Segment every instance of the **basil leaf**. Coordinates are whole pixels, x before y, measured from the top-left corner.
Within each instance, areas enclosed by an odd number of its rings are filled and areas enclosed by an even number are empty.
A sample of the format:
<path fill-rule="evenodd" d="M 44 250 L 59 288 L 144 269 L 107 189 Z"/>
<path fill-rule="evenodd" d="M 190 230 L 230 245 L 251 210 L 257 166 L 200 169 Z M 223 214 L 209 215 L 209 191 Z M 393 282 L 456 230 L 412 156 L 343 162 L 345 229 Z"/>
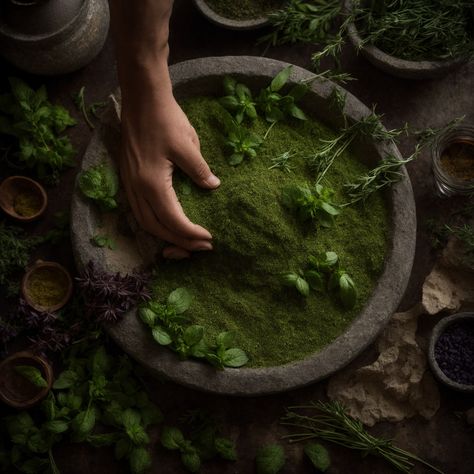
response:
<path fill-rule="evenodd" d="M 73 431 L 77 436 L 77 440 L 80 441 L 84 440 L 94 427 L 96 420 L 96 415 L 94 407 L 91 407 L 86 410 L 81 412 L 72 420 L 71 427 Z"/>
<path fill-rule="evenodd" d="M 322 275 L 318 272 L 314 270 L 309 270 L 305 272 L 305 278 L 311 288 L 316 291 L 324 291 L 325 287 L 325 283 Z"/>
<path fill-rule="evenodd" d="M 188 327 L 184 331 L 183 335 L 183 339 L 185 343 L 189 346 L 192 346 L 199 343 L 202 339 L 204 334 L 204 327 L 199 325 L 192 325 Z"/>
<path fill-rule="evenodd" d="M 340 290 L 339 294 L 345 309 L 351 309 L 355 306 L 357 298 L 357 292 L 354 283 L 348 274 L 344 273 L 340 276 L 339 281 Z"/>
<path fill-rule="evenodd" d="M 331 463 L 328 451 L 320 444 L 312 442 L 307 444 L 304 448 L 304 452 L 311 462 L 316 469 L 321 472 L 326 472 L 329 467 L 330 467 Z"/>
<path fill-rule="evenodd" d="M 86 440 L 88 443 L 95 447 L 110 446 L 118 442 L 120 435 L 121 437 L 120 433 L 104 433 L 100 434 L 93 434 L 88 436 Z"/>
<path fill-rule="evenodd" d="M 126 438 L 122 438 L 116 443 L 114 451 L 115 459 L 120 460 L 125 457 L 129 455 L 132 446 L 131 442 L 127 439 Z"/>
<path fill-rule="evenodd" d="M 161 442 L 163 446 L 167 449 L 171 450 L 175 450 L 179 449 L 183 445 L 185 441 L 184 437 L 182 433 L 178 428 L 165 426 L 162 430 L 161 437 Z"/>
<path fill-rule="evenodd" d="M 234 95 L 235 91 L 236 84 L 236 80 L 231 77 L 227 76 L 224 79 L 223 84 L 225 93 L 229 95 Z"/>
<path fill-rule="evenodd" d="M 9 435 L 12 436 L 19 434 L 27 434 L 31 429 L 35 427 L 33 420 L 29 414 L 25 410 L 19 414 L 15 416 L 9 417 L 5 420 L 7 420 L 6 424 Z"/>
<path fill-rule="evenodd" d="M 100 346 L 93 354 L 92 359 L 92 373 L 96 375 L 99 374 L 105 374 L 110 368 L 112 364 L 110 357 L 107 354 L 104 346 Z"/>
<path fill-rule="evenodd" d="M 292 66 L 290 65 L 282 70 L 275 76 L 271 82 L 269 87 L 271 91 L 275 92 L 280 90 L 286 83 L 287 82 L 292 71 Z"/>
<path fill-rule="evenodd" d="M 134 445 L 140 445 L 149 444 L 150 440 L 145 430 L 141 424 L 137 424 L 131 426 L 126 429 L 126 433 Z"/>
<path fill-rule="evenodd" d="M 123 417 L 122 421 L 125 428 L 130 428 L 141 424 L 141 418 L 140 414 L 137 410 L 131 409 L 126 409 L 123 413 Z"/>
<path fill-rule="evenodd" d="M 206 342 L 202 338 L 197 344 L 193 345 L 190 349 L 190 355 L 197 358 L 205 358 L 207 354 L 209 351 L 209 347 Z"/>
<path fill-rule="evenodd" d="M 248 358 L 244 351 L 238 348 L 232 348 L 226 350 L 222 359 L 223 364 L 228 367 L 238 368 L 244 365 L 248 362 Z"/>
<path fill-rule="evenodd" d="M 307 281 L 301 277 L 298 276 L 298 277 L 295 283 L 295 288 L 305 297 L 309 295 L 309 286 Z"/>
<path fill-rule="evenodd" d="M 201 466 L 201 461 L 199 456 L 195 449 L 193 449 L 188 451 L 181 454 L 181 459 L 183 464 L 189 472 L 194 473 L 198 472 Z"/>
<path fill-rule="evenodd" d="M 43 424 L 43 426 L 46 430 L 51 432 L 57 434 L 64 432 L 68 430 L 68 423 L 64 421 L 60 420 L 53 420 L 47 422 Z"/>
<path fill-rule="evenodd" d="M 276 474 L 282 469 L 286 462 L 284 450 L 280 445 L 276 444 L 269 444 L 258 449 L 256 459 L 256 466 L 257 474 Z"/>
<path fill-rule="evenodd" d="M 235 444 L 230 440 L 222 437 L 217 437 L 214 442 L 215 448 L 219 455 L 224 459 L 231 461 L 237 461 L 237 456 L 235 448 Z"/>
<path fill-rule="evenodd" d="M 234 344 L 235 336 L 234 332 L 230 331 L 226 331 L 218 334 L 216 338 L 216 342 L 218 346 L 221 346 L 225 348 L 225 349 L 229 348 Z"/>
<path fill-rule="evenodd" d="M 296 286 L 296 281 L 300 278 L 298 274 L 291 272 L 287 273 L 285 273 L 280 275 L 280 279 L 281 281 L 284 285 L 293 287 Z"/>
<path fill-rule="evenodd" d="M 52 397 L 48 396 L 41 404 L 41 409 L 45 415 L 48 421 L 55 419 L 56 411 L 56 406 Z M 52 393 L 51 391 L 50 394 Z"/>
<path fill-rule="evenodd" d="M 145 307 L 143 307 L 139 309 L 139 316 L 142 321 L 147 325 L 151 327 L 154 325 L 158 315 L 153 311 L 149 308 Z"/>
<path fill-rule="evenodd" d="M 130 467 L 132 474 L 142 474 L 148 471 L 152 464 L 152 460 L 150 455 L 147 450 L 143 447 L 135 447 L 131 452 L 129 458 L 130 463 Z"/>
<path fill-rule="evenodd" d="M 235 166 L 243 162 L 244 157 L 243 153 L 235 153 L 231 155 L 228 161 L 230 165 Z"/>
<path fill-rule="evenodd" d="M 71 370 L 65 370 L 67 371 L 63 371 L 53 384 L 53 388 L 56 389 L 66 389 L 71 387 L 77 382 L 79 378 L 77 373 Z"/>
<path fill-rule="evenodd" d="M 190 292 L 185 288 L 178 288 L 172 292 L 168 297 L 168 305 L 172 306 L 175 310 L 177 314 L 181 314 L 185 312 L 190 306 L 192 301 L 192 296 Z"/>
<path fill-rule="evenodd" d="M 43 377 L 40 370 L 36 367 L 25 365 L 19 365 L 14 367 L 14 370 L 25 378 L 35 386 L 40 388 L 44 388 L 48 387 L 48 383 Z"/>
<path fill-rule="evenodd" d="M 229 110 L 235 110 L 239 105 L 239 103 L 236 97 L 232 96 L 228 95 L 230 96 L 221 97 L 223 98 L 219 99 L 219 103 L 225 108 Z"/>
<path fill-rule="evenodd" d="M 154 326 L 152 329 L 152 335 L 156 342 L 157 342 L 161 345 L 165 346 L 171 344 L 172 342 L 171 336 L 160 326 Z"/>
<path fill-rule="evenodd" d="M 298 107 L 299 106 L 293 105 L 292 105 L 289 110 L 290 115 L 300 120 L 307 120 L 307 117 L 303 110 Z"/>

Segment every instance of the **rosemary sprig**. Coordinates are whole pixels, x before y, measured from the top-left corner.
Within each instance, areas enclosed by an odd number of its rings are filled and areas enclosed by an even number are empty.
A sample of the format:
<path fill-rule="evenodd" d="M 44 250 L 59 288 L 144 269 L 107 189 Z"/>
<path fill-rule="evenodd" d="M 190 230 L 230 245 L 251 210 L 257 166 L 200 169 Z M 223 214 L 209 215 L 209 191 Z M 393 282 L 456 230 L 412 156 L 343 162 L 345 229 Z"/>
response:
<path fill-rule="evenodd" d="M 290 159 L 298 153 L 291 153 L 287 151 L 277 156 L 272 158 L 271 159 L 272 165 L 268 168 L 269 170 L 274 169 L 279 169 L 288 173 L 290 173 L 294 167 L 290 163 Z"/>
<path fill-rule="evenodd" d="M 289 407 L 287 414 L 282 418 L 282 424 L 299 430 L 283 437 L 291 443 L 317 438 L 349 448 L 360 451 L 362 456 L 371 455 L 382 458 L 403 473 L 409 473 L 415 461 L 421 463 L 438 473 L 443 474 L 439 469 L 411 453 L 393 445 L 391 440 L 380 439 L 368 433 L 360 421 L 354 419 L 347 414 L 343 405 L 338 402 L 328 402 L 316 401 L 307 406 Z M 318 410 L 317 414 L 312 416 L 302 415 L 299 410 Z"/>

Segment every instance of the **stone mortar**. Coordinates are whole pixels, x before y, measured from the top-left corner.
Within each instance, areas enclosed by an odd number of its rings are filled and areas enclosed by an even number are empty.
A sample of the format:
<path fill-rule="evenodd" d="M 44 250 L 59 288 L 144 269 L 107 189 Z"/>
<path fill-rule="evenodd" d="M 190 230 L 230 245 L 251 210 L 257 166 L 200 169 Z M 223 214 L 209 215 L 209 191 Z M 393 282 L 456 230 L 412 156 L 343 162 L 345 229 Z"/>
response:
<path fill-rule="evenodd" d="M 371 297 L 360 314 L 344 332 L 321 351 L 303 360 L 277 367 L 228 369 L 219 371 L 201 362 L 192 360 L 180 361 L 173 352 L 156 344 L 149 331 L 138 319 L 135 311 L 131 311 L 117 324 L 106 328 L 118 345 L 155 375 L 164 376 L 182 385 L 209 392 L 242 396 L 260 395 L 280 392 L 304 386 L 325 378 L 345 366 L 368 346 L 385 326 L 398 306 L 406 288 L 411 271 L 415 251 L 416 221 L 415 205 L 410 181 L 404 167 L 404 178 L 387 193 L 392 214 L 392 238 L 388 247 L 384 270 Z M 176 99 L 198 95 L 214 95 L 220 90 L 223 76 L 231 75 L 255 88 L 267 85 L 274 76 L 289 64 L 272 59 L 242 56 L 234 56 L 197 59 L 177 64 L 170 68 Z M 92 259 L 98 267 L 111 271 L 131 271 L 133 267 L 124 264 L 110 251 L 93 247 L 88 240 L 103 222 L 96 207 L 82 196 L 76 184 L 72 205 L 72 235 L 74 252 L 79 268 Z M 329 81 L 314 81 L 303 105 L 325 124 L 335 129 L 343 125 L 342 115 L 331 106 L 330 95 L 336 85 Z M 117 124 L 105 119 L 103 125 L 95 132 L 83 159 L 82 170 L 102 161 L 105 154 L 115 154 L 118 146 L 119 134 Z M 391 154 L 401 159 L 398 149 L 392 144 L 356 142 L 353 150 L 370 164 L 380 160 L 383 155 Z M 346 95 L 345 112 L 350 120 L 358 120 L 370 113 L 369 109 L 350 93 L 341 89 Z M 294 66 L 289 82 L 293 84 L 314 76 L 309 71 Z M 136 268 L 151 262 L 158 248 L 155 243 L 154 251 L 141 252 L 146 258 L 137 257 Z M 130 238 L 129 241 L 136 248 L 128 255 L 141 254 Z"/>
<path fill-rule="evenodd" d="M 221 27 L 234 30 L 255 30 L 267 26 L 269 22 L 268 18 L 265 16 L 258 18 L 246 20 L 238 20 L 225 17 L 218 14 L 207 4 L 205 0 L 194 0 L 194 3 L 200 12 L 211 22 Z"/>
<path fill-rule="evenodd" d="M 354 22 L 351 22 L 348 26 L 347 33 L 350 41 L 357 52 L 358 52 L 377 68 L 387 73 L 397 77 L 416 80 L 436 78 L 444 76 L 453 70 L 459 67 L 467 61 L 465 58 L 458 58 L 449 60 L 427 61 L 413 61 L 401 59 L 388 54 L 376 47 L 368 44 L 362 45 L 362 39 Z M 352 11 L 354 0 L 344 0 L 343 11 L 343 15 L 349 15 Z"/>

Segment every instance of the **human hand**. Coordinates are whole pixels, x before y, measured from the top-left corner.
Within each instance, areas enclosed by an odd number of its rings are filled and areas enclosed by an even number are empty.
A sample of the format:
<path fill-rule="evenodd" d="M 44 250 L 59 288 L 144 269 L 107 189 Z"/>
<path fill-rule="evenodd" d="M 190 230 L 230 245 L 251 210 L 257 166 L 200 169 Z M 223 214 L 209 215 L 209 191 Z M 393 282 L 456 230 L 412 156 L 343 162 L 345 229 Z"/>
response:
<path fill-rule="evenodd" d="M 122 140 L 120 162 L 121 177 L 133 212 L 140 226 L 149 232 L 172 244 L 164 249 L 163 254 L 164 258 L 182 258 L 189 257 L 192 251 L 212 250 L 212 235 L 204 228 L 191 222 L 184 213 L 172 185 L 173 167 L 178 166 L 198 185 L 207 189 L 213 189 L 219 186 L 220 181 L 211 171 L 201 154 L 199 139 L 194 129 L 170 92 L 157 94 L 155 90 L 149 90 L 142 84 L 132 93 L 123 98 L 122 113 Z"/>

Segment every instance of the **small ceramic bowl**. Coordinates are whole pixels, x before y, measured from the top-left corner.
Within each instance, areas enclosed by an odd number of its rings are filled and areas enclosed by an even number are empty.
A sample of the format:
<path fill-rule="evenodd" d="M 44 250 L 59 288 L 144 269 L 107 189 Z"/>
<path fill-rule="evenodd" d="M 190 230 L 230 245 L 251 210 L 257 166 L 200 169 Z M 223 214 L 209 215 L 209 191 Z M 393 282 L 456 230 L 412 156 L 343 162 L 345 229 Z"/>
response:
<path fill-rule="evenodd" d="M 221 27 L 234 30 L 253 30 L 265 27 L 269 24 L 268 17 L 264 16 L 257 18 L 245 20 L 233 19 L 225 17 L 217 13 L 209 6 L 205 0 L 194 0 L 194 2 L 199 11 L 211 22 Z"/>
<path fill-rule="evenodd" d="M 12 407 L 20 409 L 25 409 L 31 407 L 36 404 L 46 396 L 52 386 L 53 378 L 53 372 L 52 368 L 44 359 L 29 352 L 17 352 L 0 363 L 0 400 Z M 40 371 L 47 383 L 47 387 L 37 387 L 26 379 L 15 370 L 15 366 L 23 366 L 23 365 L 35 367 Z"/>
<path fill-rule="evenodd" d="M 451 71 L 459 67 L 467 61 L 465 58 L 456 58 L 444 60 L 420 61 L 414 61 L 402 59 L 389 55 L 373 45 L 363 45 L 361 37 L 355 23 L 351 22 L 348 26 L 347 32 L 350 41 L 356 50 L 377 68 L 393 76 L 410 79 L 425 79 L 441 77 L 447 74 Z M 353 9 L 354 0 L 344 0 L 343 11 L 345 15 L 350 15 Z"/>
<path fill-rule="evenodd" d="M 72 294 L 73 285 L 71 276 L 67 269 L 55 262 L 50 262 L 38 260 L 34 265 L 29 268 L 23 277 L 21 285 L 21 289 L 23 297 L 30 306 L 38 311 L 45 312 L 54 312 L 64 307 L 69 300 Z M 63 288 L 58 289 L 48 282 L 49 277 L 57 278 Z M 43 302 L 39 300 L 48 289 L 50 293 L 50 297 L 53 301 Z M 37 284 L 37 288 L 33 289 L 34 284 Z"/>
<path fill-rule="evenodd" d="M 458 313 L 440 320 L 433 329 L 430 340 L 429 346 L 428 359 L 431 369 L 438 380 L 450 388 L 465 393 L 474 394 L 474 384 L 469 384 L 461 383 L 452 379 L 444 372 L 448 370 L 445 366 L 444 371 L 441 367 L 443 364 L 439 356 L 440 347 L 438 345 L 440 339 L 446 332 L 449 328 L 456 324 L 465 325 L 474 330 L 474 312 L 466 312 L 462 313 Z M 452 336 L 452 343 L 453 351 L 459 353 L 456 349 L 463 341 L 462 335 L 457 334 Z M 469 339 L 471 351 L 474 347 L 472 343 L 472 336 Z M 450 370 L 456 370 L 451 365 Z M 474 372 L 474 363 L 472 369 Z M 457 365 L 453 362 L 453 366 Z"/>
<path fill-rule="evenodd" d="M 27 177 L 21 176 L 11 176 L 3 181 L 0 185 L 0 207 L 10 216 L 20 221 L 26 222 L 38 219 L 44 212 L 47 206 L 48 199 L 45 189 L 37 182 Z"/>

